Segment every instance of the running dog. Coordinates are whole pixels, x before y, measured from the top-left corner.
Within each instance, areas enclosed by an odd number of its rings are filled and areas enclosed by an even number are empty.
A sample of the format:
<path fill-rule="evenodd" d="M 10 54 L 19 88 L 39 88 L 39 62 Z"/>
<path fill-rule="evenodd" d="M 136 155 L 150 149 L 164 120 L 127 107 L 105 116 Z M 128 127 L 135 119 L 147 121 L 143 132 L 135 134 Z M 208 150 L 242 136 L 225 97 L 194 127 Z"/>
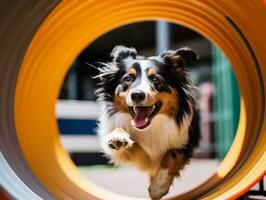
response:
<path fill-rule="evenodd" d="M 196 61 L 197 57 L 195 53 L 187 47 L 176 50 L 169 50 L 162 52 L 159 56 L 148 57 L 138 56 L 135 49 L 122 46 L 116 46 L 111 53 L 112 61 L 108 63 L 104 63 L 98 68 L 100 72 L 97 77 L 99 81 L 96 93 L 98 99 L 103 105 L 103 110 L 100 116 L 98 133 L 101 139 L 101 144 L 104 152 L 113 164 L 130 163 L 149 174 L 150 179 L 149 194 L 152 199 L 158 199 L 167 194 L 175 176 L 179 176 L 180 172 L 193 156 L 193 150 L 197 146 L 200 137 L 198 133 L 192 130 L 198 125 L 198 116 L 195 100 L 193 96 L 193 85 L 190 80 L 185 66 Z"/>

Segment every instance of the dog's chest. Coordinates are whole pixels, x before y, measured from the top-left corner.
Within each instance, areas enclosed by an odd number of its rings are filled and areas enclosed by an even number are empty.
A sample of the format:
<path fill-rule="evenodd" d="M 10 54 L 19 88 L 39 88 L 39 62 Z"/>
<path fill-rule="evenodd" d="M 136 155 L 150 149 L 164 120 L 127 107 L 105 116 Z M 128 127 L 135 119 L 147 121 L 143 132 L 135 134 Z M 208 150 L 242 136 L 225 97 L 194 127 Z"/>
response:
<path fill-rule="evenodd" d="M 130 118 L 125 118 L 121 119 L 121 117 L 117 116 L 118 117 L 116 121 L 118 126 L 123 127 L 134 139 L 143 149 L 149 156 L 152 161 L 157 161 L 162 158 L 162 156 L 170 149 L 183 147 L 182 146 L 188 143 L 188 127 L 185 123 L 180 130 L 173 119 L 165 115 L 158 115 L 154 117 L 150 126 L 147 130 L 142 131 L 138 131 L 130 125 Z"/>

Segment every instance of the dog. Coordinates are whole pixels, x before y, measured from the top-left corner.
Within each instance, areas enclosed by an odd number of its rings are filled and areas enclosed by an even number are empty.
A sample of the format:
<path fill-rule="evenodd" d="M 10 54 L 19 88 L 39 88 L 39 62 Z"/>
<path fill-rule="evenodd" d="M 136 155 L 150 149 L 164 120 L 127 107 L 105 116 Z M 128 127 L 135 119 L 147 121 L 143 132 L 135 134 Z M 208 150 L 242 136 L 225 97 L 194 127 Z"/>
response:
<path fill-rule="evenodd" d="M 97 100 L 103 104 L 103 109 L 99 119 L 99 125 L 98 134 L 100 138 L 102 148 L 105 154 L 113 164 L 129 163 L 134 165 L 141 170 L 147 172 L 150 179 L 149 194 L 152 199 L 159 199 L 167 194 L 174 178 L 180 175 L 180 172 L 193 156 L 193 151 L 198 144 L 200 135 L 192 129 L 197 128 L 198 120 L 198 115 L 196 103 L 193 93 L 193 85 L 190 80 L 185 66 L 196 61 L 198 56 L 189 48 L 185 47 L 177 50 L 166 50 L 157 56 L 149 57 L 138 56 L 135 48 L 122 46 L 115 46 L 111 53 L 112 61 L 107 63 L 101 63 L 99 69 L 100 73 L 96 77 L 99 81 L 96 92 Z"/>

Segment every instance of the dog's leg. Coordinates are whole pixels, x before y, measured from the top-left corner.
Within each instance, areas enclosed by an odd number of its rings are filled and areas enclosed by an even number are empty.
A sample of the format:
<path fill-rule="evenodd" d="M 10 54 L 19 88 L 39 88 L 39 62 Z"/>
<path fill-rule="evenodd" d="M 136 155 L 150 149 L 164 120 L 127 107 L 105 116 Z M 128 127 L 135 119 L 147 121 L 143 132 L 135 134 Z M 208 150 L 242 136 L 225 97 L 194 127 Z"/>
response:
<path fill-rule="evenodd" d="M 163 197 L 163 196 L 167 194 L 175 176 L 179 176 L 180 172 L 180 171 L 188 161 L 184 157 L 184 155 L 176 150 L 169 150 L 164 156 L 162 160 L 159 168 L 154 178 L 153 178 L 148 190 L 149 190 L 150 197 L 153 199 L 159 199 Z"/>
<path fill-rule="evenodd" d="M 105 152 L 106 153 L 109 155 L 110 155 L 113 153 L 119 151 L 117 150 L 122 150 L 126 149 L 130 147 L 134 144 L 134 141 L 126 131 L 121 128 L 116 128 L 110 133 L 106 135 L 103 139 L 103 143 L 102 145 Z"/>
<path fill-rule="evenodd" d="M 106 135 L 103 139 L 102 147 L 110 159 L 112 163 L 127 163 L 129 162 L 135 165 L 141 170 L 146 170 L 151 167 L 151 164 L 150 159 L 147 154 L 134 140 L 126 131 L 120 128 L 116 128 L 110 133 Z"/>

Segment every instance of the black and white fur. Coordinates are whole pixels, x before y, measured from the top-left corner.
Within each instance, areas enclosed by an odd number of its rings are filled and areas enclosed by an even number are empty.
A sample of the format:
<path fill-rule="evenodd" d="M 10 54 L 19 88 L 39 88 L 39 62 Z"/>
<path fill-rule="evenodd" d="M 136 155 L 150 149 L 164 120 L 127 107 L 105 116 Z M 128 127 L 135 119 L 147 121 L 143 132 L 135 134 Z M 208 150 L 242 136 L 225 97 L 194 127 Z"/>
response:
<path fill-rule="evenodd" d="M 190 48 L 182 48 L 175 51 L 168 50 L 157 56 L 147 58 L 138 56 L 135 49 L 122 46 L 116 46 L 111 53 L 112 62 L 108 63 L 103 63 L 99 69 L 100 73 L 97 77 L 99 80 L 99 87 L 96 92 L 98 99 L 103 105 L 103 109 L 101 114 L 98 133 L 101 139 L 101 143 L 103 150 L 113 163 L 130 163 L 149 173 L 151 182 L 149 192 L 152 199 L 156 199 L 160 198 L 167 193 L 174 177 L 179 175 L 179 171 L 188 163 L 192 156 L 193 150 L 198 144 L 199 138 L 199 134 L 193 131 L 194 126 L 198 121 L 196 109 L 196 103 L 193 97 L 192 90 L 193 86 L 189 80 L 185 65 L 194 62 L 197 58 L 195 53 Z M 142 93 L 139 97 L 141 101 L 137 98 L 133 98 L 135 93 Z M 150 120 L 148 113 L 152 116 Z"/>

